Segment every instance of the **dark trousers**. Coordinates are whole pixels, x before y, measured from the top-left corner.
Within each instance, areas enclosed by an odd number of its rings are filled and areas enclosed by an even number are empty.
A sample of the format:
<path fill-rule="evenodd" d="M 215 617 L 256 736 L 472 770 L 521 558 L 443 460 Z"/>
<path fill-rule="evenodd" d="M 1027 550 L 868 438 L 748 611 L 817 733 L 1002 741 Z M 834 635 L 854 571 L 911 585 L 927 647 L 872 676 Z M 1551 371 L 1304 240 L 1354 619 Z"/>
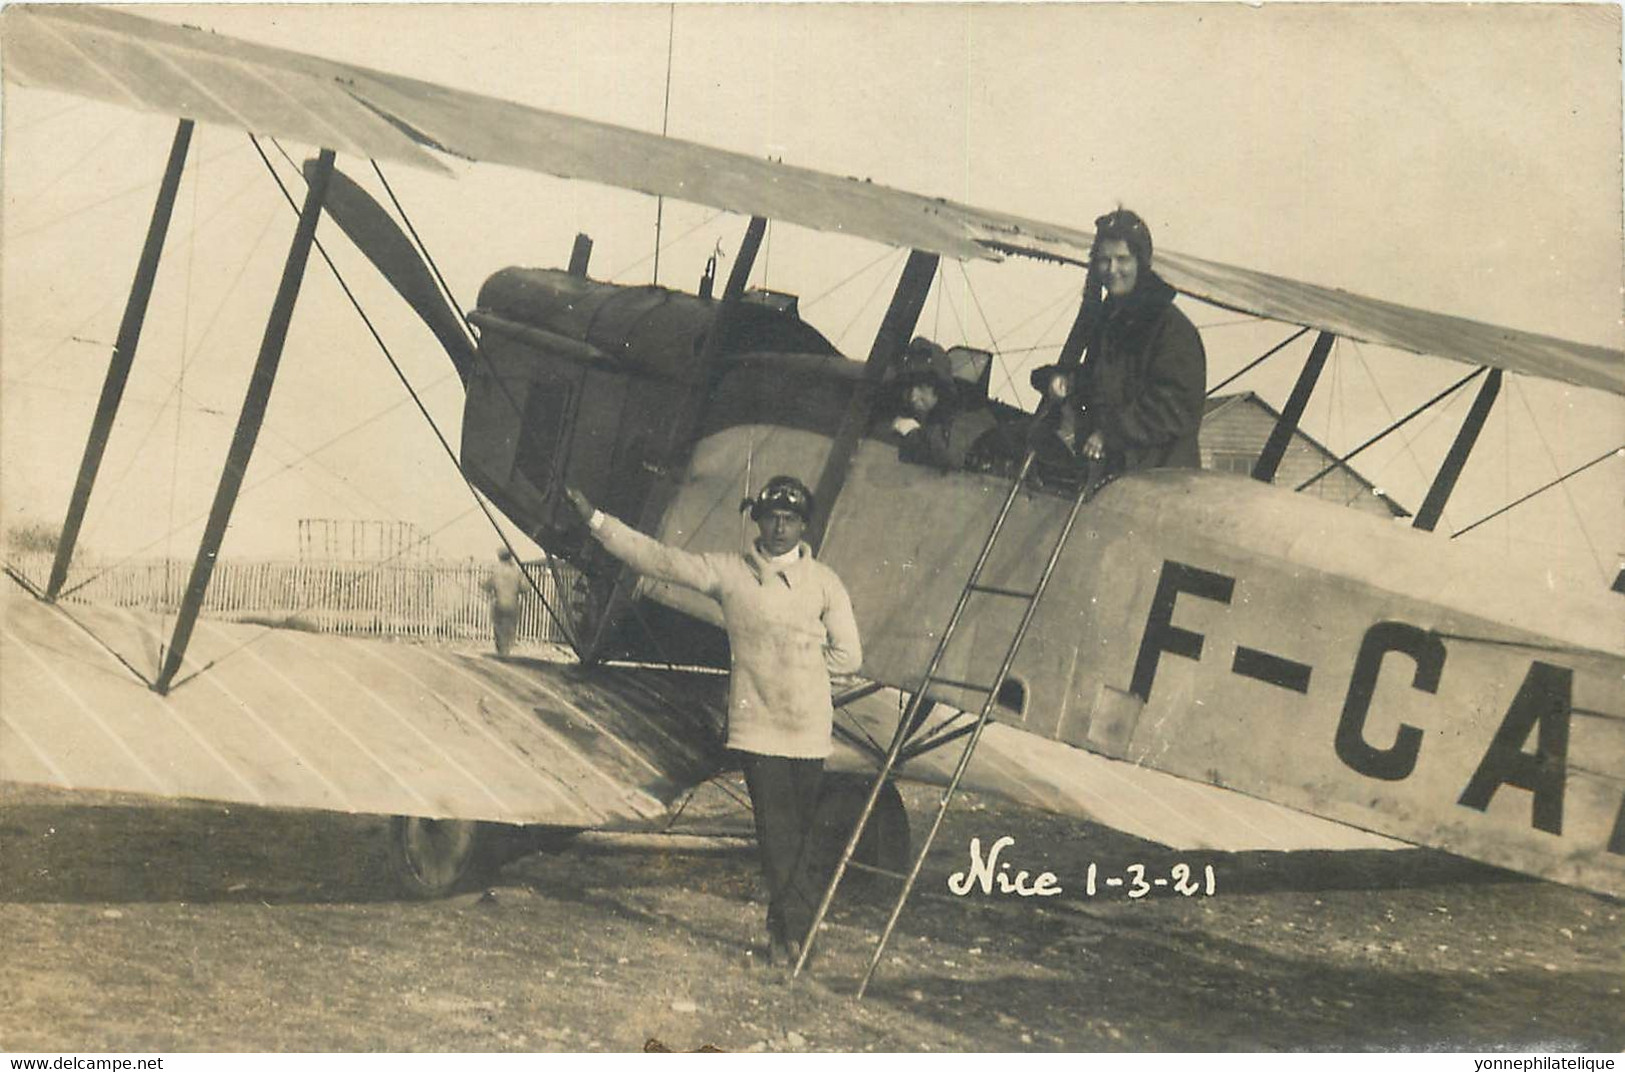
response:
<path fill-rule="evenodd" d="M 822 890 L 814 888 L 804 850 L 808 842 L 825 761 L 740 753 L 754 814 L 760 860 L 769 893 L 768 924 L 770 938 L 779 941 L 801 941 L 811 923 Z"/>
<path fill-rule="evenodd" d="M 493 626 L 495 646 L 498 655 L 505 656 L 510 653 L 516 636 L 519 614 L 517 607 L 507 608 L 492 605 L 491 618 Z"/>

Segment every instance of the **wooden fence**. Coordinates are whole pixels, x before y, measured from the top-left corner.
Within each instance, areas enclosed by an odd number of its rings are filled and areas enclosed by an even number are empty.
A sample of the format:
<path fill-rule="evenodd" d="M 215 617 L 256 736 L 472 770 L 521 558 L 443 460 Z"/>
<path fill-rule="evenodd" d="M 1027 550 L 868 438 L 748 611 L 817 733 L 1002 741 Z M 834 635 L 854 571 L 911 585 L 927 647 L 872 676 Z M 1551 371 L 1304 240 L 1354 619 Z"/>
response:
<path fill-rule="evenodd" d="M 360 562 L 222 561 L 215 567 L 202 611 L 205 616 L 349 635 L 405 637 L 442 641 L 488 640 L 492 637 L 488 598 L 482 586 L 494 567 L 472 561 Z M 191 561 L 163 559 L 133 561 L 112 566 L 94 561 L 75 561 L 64 588 L 65 601 L 138 608 L 174 615 L 191 571 Z M 566 636 L 529 586 L 521 588 L 518 643 L 565 643 Z M 42 589 L 50 573 L 50 554 L 13 554 L 7 560 L 10 566 Z M 564 613 L 557 583 L 545 562 L 525 563 L 525 570 L 554 608 Z M 567 598 L 577 574 L 561 563 L 558 570 Z"/>

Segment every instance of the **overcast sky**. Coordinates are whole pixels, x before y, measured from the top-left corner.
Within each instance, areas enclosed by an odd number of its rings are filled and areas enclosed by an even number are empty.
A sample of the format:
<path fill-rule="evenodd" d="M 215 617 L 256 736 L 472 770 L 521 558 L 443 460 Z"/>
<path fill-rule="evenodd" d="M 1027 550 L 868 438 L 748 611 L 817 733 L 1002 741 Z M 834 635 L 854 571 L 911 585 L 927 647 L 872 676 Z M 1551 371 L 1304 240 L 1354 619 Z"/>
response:
<path fill-rule="evenodd" d="M 670 46 L 670 135 L 1080 227 L 1120 202 L 1143 213 L 1162 247 L 1512 326 L 1621 348 L 1620 14 L 1615 6 L 724 6 L 665 7 L 151 7 L 147 14 L 646 130 L 661 129 Z M 5 522 L 61 519 L 174 122 L 7 84 L 4 98 L 3 450 Z M 205 127 L 196 140 L 146 335 L 86 531 L 95 552 L 191 555 L 206 510 L 293 224 L 242 133 Z M 432 532 L 442 554 L 487 556 L 493 543 L 456 476 L 325 270 L 313 260 L 257 457 L 225 553 L 292 557 L 297 517 L 405 518 Z M 466 309 L 488 274 L 508 264 L 562 265 L 577 230 L 594 235 L 594 277 L 647 283 L 655 239 L 652 198 L 451 160 L 453 179 L 393 168 L 390 178 Z M 1446 522 L 1454 529 L 1625 440 L 1620 398 L 1511 376 Z M 997 384 L 1054 355 L 1072 314 L 1080 272 L 1015 263 L 945 268 L 921 324 L 945 343 L 997 344 L 1004 354 Z M 864 355 L 903 257 L 878 245 L 774 227 L 753 282 L 802 294 L 803 314 L 851 355 Z M 1625 529 L 1621 461 L 1613 460 L 1462 542 L 1544 560 L 1595 584 L 1612 571 Z M 1304 421 L 1332 449 L 1349 448 L 1466 371 L 1461 366 L 1341 344 Z M 329 247 L 454 443 L 462 393 L 437 345 L 333 230 Z M 1360 459 L 1376 483 L 1414 509 L 1471 398 L 1461 397 L 1439 418 Z M 665 206 L 660 282 L 690 289 L 717 242 L 731 255 L 745 221 L 687 205 Z M 1213 384 L 1290 331 L 1191 303 L 1186 308 L 1204 332 Z M 1281 404 L 1308 340 L 1239 383 Z M 339 165 L 376 190 L 365 161 Z"/>

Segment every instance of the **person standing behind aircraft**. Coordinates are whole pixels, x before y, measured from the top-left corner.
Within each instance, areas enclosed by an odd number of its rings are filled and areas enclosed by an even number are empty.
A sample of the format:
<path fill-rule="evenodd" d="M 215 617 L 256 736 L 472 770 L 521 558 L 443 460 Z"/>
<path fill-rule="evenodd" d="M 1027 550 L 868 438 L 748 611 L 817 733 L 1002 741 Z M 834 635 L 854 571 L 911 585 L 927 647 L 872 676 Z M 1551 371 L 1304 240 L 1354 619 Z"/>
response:
<path fill-rule="evenodd" d="M 804 855 L 832 733 L 831 675 L 853 674 L 862 666 L 861 645 L 849 595 L 835 572 L 815 559 L 801 536 L 813 513 L 813 496 L 795 477 L 776 476 L 746 503 L 759 534 L 745 552 L 697 554 L 668 546 L 595 509 L 582 492 L 568 487 L 566 494 L 606 551 L 641 574 L 697 590 L 719 603 L 731 650 L 728 746 L 740 755 L 754 813 L 760 861 L 769 891 L 768 926 L 772 961 L 793 964 L 820 897 Z"/>
<path fill-rule="evenodd" d="M 1152 270 L 1152 235 L 1137 214 L 1121 208 L 1095 220 L 1096 235 L 1091 254 L 1093 268 L 1105 291 L 1104 310 L 1088 344 L 1088 356 L 1077 372 L 1078 399 L 1088 432 L 1077 452 L 1088 461 L 1105 462 L 1108 473 L 1164 467 L 1200 467 L 1198 432 L 1204 408 L 1206 383 L 1205 351 L 1198 330 L 1174 304 L 1175 290 Z"/>
<path fill-rule="evenodd" d="M 490 613 L 497 655 L 505 657 L 510 653 L 516 635 L 519 616 L 519 594 L 523 579 L 520 568 L 507 546 L 497 551 L 498 563 L 491 575 L 481 583 L 490 600 Z"/>

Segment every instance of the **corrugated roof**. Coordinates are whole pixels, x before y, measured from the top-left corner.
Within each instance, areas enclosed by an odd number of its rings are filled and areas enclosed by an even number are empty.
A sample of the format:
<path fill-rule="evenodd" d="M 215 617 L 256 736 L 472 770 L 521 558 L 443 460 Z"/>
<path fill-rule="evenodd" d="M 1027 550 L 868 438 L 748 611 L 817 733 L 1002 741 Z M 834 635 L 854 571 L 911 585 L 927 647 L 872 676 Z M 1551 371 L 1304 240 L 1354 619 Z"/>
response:
<path fill-rule="evenodd" d="M 1203 417 L 1204 423 L 1218 413 L 1234 405 L 1250 405 L 1262 410 L 1272 421 L 1280 419 L 1280 411 L 1254 392 L 1245 391 L 1207 397 Z M 1343 463 L 1337 469 L 1379 498 L 1394 517 L 1411 517 L 1412 513 L 1377 487 L 1350 464 Z M 1340 457 L 1300 427 L 1294 430 L 1294 441 L 1302 442 L 1325 459 L 1327 465 L 1336 462 Z M 1264 445 L 1261 441 L 1257 446 L 1260 451 Z"/>

